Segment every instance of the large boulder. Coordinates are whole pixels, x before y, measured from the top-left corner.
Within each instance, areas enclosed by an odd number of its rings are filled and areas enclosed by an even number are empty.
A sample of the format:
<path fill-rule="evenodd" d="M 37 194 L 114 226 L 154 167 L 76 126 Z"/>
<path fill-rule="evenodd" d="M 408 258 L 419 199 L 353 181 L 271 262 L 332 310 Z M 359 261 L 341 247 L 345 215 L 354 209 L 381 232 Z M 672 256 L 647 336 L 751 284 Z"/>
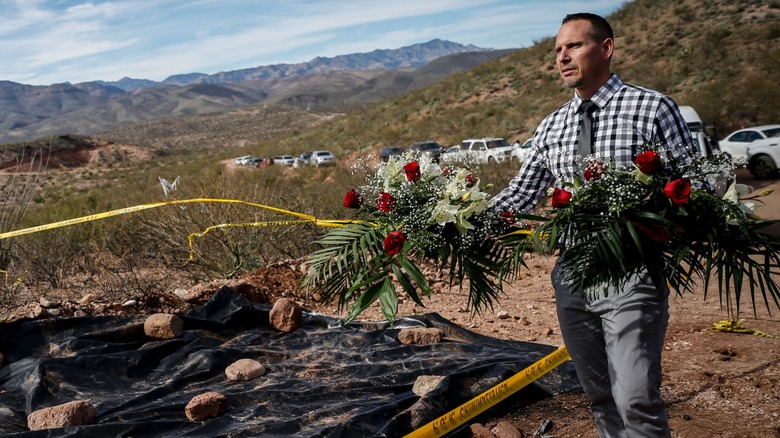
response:
<path fill-rule="evenodd" d="M 93 423 L 97 415 L 96 409 L 93 405 L 86 401 L 73 401 L 66 403 L 37 410 L 32 412 L 27 418 L 28 428 L 33 431 L 74 426 L 88 425 Z"/>
<path fill-rule="evenodd" d="M 269 322 L 272 327 L 279 331 L 287 333 L 295 331 L 302 326 L 302 308 L 294 301 L 286 298 L 282 298 L 277 300 L 269 313 Z"/>
<path fill-rule="evenodd" d="M 240 359 L 226 368 L 225 373 L 228 379 L 232 381 L 248 381 L 264 375 L 266 371 L 265 366 L 254 360 L 244 358 L 246 359 Z"/>
<path fill-rule="evenodd" d="M 413 344 L 431 344 L 440 342 L 444 337 L 445 333 L 443 330 L 436 328 L 407 328 L 399 331 L 398 336 L 397 335 L 399 342 L 406 345 Z"/>
<path fill-rule="evenodd" d="M 228 401 L 227 397 L 220 393 L 216 392 L 209 392 L 195 396 L 192 398 L 185 408 L 185 414 L 190 421 L 202 421 L 208 418 L 217 417 L 226 411 L 228 407 Z"/>
<path fill-rule="evenodd" d="M 183 325 L 183 321 L 176 315 L 162 313 L 158 313 L 149 316 L 145 321 L 144 326 L 144 331 L 147 336 L 157 339 L 172 339 L 181 335 Z"/>

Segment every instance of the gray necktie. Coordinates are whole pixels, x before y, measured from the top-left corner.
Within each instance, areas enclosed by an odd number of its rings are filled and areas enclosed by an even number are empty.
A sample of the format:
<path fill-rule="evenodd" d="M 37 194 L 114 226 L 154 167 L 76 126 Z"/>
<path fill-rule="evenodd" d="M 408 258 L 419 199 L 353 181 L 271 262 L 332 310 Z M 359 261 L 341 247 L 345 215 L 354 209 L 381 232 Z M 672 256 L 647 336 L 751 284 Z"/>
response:
<path fill-rule="evenodd" d="M 581 159 L 594 152 L 592 141 L 592 113 L 598 108 L 592 101 L 583 101 L 580 106 L 579 112 L 581 113 L 580 124 L 580 131 L 579 138 L 578 153 Z"/>

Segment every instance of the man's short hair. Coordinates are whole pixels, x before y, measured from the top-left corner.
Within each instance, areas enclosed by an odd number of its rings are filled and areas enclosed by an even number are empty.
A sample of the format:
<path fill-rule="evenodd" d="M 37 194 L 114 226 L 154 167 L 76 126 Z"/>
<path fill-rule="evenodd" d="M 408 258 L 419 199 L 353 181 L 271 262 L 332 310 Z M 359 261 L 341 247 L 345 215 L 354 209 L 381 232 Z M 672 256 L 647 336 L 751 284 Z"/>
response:
<path fill-rule="evenodd" d="M 590 33 L 594 40 L 600 43 L 601 42 L 608 38 L 614 40 L 613 30 L 609 23 L 602 17 L 598 15 L 590 13 L 573 13 L 565 16 L 561 24 L 565 24 L 568 22 L 578 20 L 585 20 L 591 23 L 592 29 Z"/>

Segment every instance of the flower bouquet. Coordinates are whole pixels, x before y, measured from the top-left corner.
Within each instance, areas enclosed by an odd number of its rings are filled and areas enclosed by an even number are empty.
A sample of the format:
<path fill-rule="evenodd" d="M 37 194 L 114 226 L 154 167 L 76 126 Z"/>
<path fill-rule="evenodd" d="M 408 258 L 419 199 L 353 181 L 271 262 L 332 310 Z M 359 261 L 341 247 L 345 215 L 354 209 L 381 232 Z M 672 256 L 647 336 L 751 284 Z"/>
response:
<path fill-rule="evenodd" d="M 351 304 L 344 321 L 351 321 L 369 306 L 378 300 L 384 316 L 392 323 L 398 311 L 397 283 L 418 305 L 425 307 L 420 297 L 431 295 L 431 288 L 420 266 L 430 260 L 439 268 L 448 268 L 450 284 L 469 279 L 469 308 L 476 312 L 490 306 L 500 293 L 503 279 L 512 272 L 505 267 L 512 248 L 501 244 L 496 238 L 507 226 L 502 220 L 491 220 L 489 212 L 490 200 L 479 179 L 467 168 L 443 167 L 426 155 L 410 152 L 402 156 L 393 157 L 379 166 L 364 185 L 348 191 L 344 199 L 344 206 L 355 210 L 354 220 L 330 232 L 317 242 L 322 247 L 310 255 L 302 285 L 318 293 L 323 301 L 332 302 L 337 296 L 340 310 Z"/>
<path fill-rule="evenodd" d="M 514 255 L 530 250 L 552 252 L 559 249 L 572 281 L 588 293 L 606 292 L 604 285 L 618 285 L 629 275 L 643 268 L 661 270 L 671 287 L 679 294 L 693 289 L 697 279 L 702 280 L 705 294 L 712 278 L 716 278 L 722 305 L 725 293 L 727 309 L 731 312 L 735 303 L 738 314 L 744 279 L 747 283 L 755 312 L 757 288 L 761 293 L 768 310 L 770 298 L 780 308 L 780 290 L 772 275 L 779 273 L 778 238 L 764 232 L 767 226 L 780 221 L 764 220 L 753 214 L 756 198 L 744 198 L 753 188 L 736 183 L 733 164 L 727 155 L 718 155 L 694 158 L 688 163 L 671 155 L 667 147 L 647 146 L 630 167 L 618 166 L 612 162 L 595 159 L 590 160 L 582 176 L 572 183 L 551 192 L 552 218 L 541 225 L 527 238 L 515 242 Z"/>

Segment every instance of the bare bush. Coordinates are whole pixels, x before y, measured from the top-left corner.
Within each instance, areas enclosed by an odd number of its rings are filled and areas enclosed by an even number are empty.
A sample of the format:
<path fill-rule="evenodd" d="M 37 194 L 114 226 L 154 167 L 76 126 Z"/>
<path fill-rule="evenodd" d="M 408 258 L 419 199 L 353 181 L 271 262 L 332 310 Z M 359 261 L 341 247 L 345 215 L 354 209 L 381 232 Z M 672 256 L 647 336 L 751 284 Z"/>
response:
<path fill-rule="evenodd" d="M 31 153 L 24 147 L 21 157 L 17 159 L 16 166 L 9 171 L 4 173 L 3 177 L 8 179 L 0 189 L 0 233 L 6 233 L 17 229 L 27 213 L 30 204 L 37 190 L 41 184 L 42 176 L 48 165 L 47 154 L 42 150 Z M 16 299 L 21 281 L 21 271 L 14 269 L 14 263 L 18 258 L 18 248 L 12 239 L 0 239 L 0 283 L 0 306 L 4 309 L 17 303 Z"/>

